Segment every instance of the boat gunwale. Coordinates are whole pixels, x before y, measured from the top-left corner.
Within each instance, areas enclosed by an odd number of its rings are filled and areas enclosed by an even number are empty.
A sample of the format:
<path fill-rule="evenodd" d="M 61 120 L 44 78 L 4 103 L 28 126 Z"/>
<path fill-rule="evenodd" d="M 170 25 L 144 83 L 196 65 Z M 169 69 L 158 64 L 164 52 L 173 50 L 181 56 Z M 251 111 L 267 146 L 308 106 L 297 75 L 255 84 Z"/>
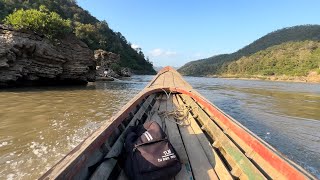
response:
<path fill-rule="evenodd" d="M 64 172 L 68 172 L 68 168 L 69 169 L 75 166 L 79 166 L 75 169 L 80 169 L 87 163 L 81 161 L 81 165 L 78 165 L 79 160 L 80 156 L 85 155 L 91 154 L 97 149 L 101 147 L 107 140 L 111 136 L 112 132 L 116 130 L 123 121 L 128 117 L 129 113 L 133 111 L 136 106 L 140 104 L 143 99 L 154 93 L 163 92 L 163 89 L 156 88 L 158 89 L 152 89 L 142 94 L 140 93 L 134 98 L 130 101 L 123 107 L 127 108 L 121 110 L 115 115 L 94 132 L 92 133 L 58 162 L 44 174 L 39 179 L 46 179 L 46 177 L 55 178 L 53 179 L 59 178 L 60 175 L 64 174 Z M 58 172 L 53 173 L 57 168 Z M 73 170 L 75 174 L 77 171 L 78 170 Z M 71 173 L 70 177 L 74 176 Z M 125 106 L 131 104 L 129 107 Z M 87 158 L 83 161 L 89 160 Z M 133 100 L 135 102 L 130 102 Z M 67 159 L 69 157 L 72 159 Z"/>

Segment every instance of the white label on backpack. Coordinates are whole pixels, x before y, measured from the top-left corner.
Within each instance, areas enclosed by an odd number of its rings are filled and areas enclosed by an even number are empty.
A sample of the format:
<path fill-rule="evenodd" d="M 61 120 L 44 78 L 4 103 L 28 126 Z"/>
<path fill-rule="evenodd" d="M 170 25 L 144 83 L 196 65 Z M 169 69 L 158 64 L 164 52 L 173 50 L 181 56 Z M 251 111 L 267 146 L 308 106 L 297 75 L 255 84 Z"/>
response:
<path fill-rule="evenodd" d="M 153 138 L 149 132 L 147 131 L 143 133 L 147 139 L 149 141 L 153 140 Z"/>
<path fill-rule="evenodd" d="M 164 156 L 163 155 L 161 159 L 158 158 L 158 162 L 166 161 L 171 159 L 175 159 L 176 157 L 177 156 L 173 153 L 172 153 L 170 149 L 168 150 L 167 150 L 163 152 Z"/>

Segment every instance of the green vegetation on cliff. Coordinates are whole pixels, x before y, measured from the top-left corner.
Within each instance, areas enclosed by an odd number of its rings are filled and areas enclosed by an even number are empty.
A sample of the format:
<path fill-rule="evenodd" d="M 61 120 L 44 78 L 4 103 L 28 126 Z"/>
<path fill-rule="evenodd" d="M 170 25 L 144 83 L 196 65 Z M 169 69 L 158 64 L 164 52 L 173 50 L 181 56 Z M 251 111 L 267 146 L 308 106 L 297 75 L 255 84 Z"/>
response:
<path fill-rule="evenodd" d="M 53 23 L 52 27 L 48 26 L 39 26 L 39 24 L 44 24 L 45 20 L 42 18 L 45 13 L 47 17 L 53 14 L 52 18 L 61 18 L 62 22 L 71 22 L 70 27 L 77 37 L 86 43 L 91 50 L 101 49 L 115 53 L 120 54 L 121 58 L 120 66 L 127 67 L 133 70 L 134 73 L 141 74 L 154 74 L 155 72 L 152 64 L 144 55 L 141 50 L 137 51 L 131 48 L 131 44 L 126 39 L 120 32 L 115 32 L 109 28 L 106 21 L 100 21 L 94 17 L 87 11 L 78 6 L 75 0 L 30 0 L 26 1 L 14 0 L 0 0 L 0 23 L 8 22 L 6 24 L 11 24 L 17 28 L 21 28 L 17 23 L 27 17 L 28 20 L 37 19 L 34 23 L 28 23 L 32 27 L 27 28 L 43 34 L 49 37 L 52 35 L 55 36 L 62 32 L 55 31 L 56 25 L 62 25 L 62 30 L 66 30 L 66 25 Z M 22 12 L 35 16 L 21 17 Z M 46 10 L 44 13 L 44 4 Z M 20 9 L 26 10 L 24 12 Z M 68 33 L 65 31 L 61 33 Z M 7 16 L 11 14 L 11 17 Z M 16 23 L 9 23 L 14 22 Z"/>
<path fill-rule="evenodd" d="M 312 70 L 314 68 L 314 64 L 320 57 L 315 55 L 315 57 L 309 58 L 313 59 L 312 63 L 309 61 L 300 61 L 296 62 L 295 56 L 297 55 L 300 47 L 302 48 L 304 43 L 308 44 L 309 42 L 302 42 L 307 40 L 314 41 L 320 41 L 320 25 L 304 25 L 302 26 L 296 26 L 275 31 L 266 35 L 234 53 L 218 55 L 205 59 L 190 62 L 181 67 L 178 71 L 185 75 L 201 76 L 212 75 L 219 75 L 227 73 L 234 74 L 274 74 L 272 73 L 280 74 L 282 73 L 290 75 L 304 75 L 308 71 Z M 267 51 L 261 51 L 274 46 L 282 44 L 287 42 L 293 42 L 286 45 L 283 45 L 283 48 L 288 48 L 288 51 L 281 56 L 276 56 L 273 52 L 272 62 L 276 62 L 275 65 L 273 63 L 267 64 L 272 61 L 266 57 L 272 52 L 278 48 L 270 49 Z M 257 52 L 263 53 L 269 53 L 259 60 L 255 59 L 256 55 L 249 57 Z M 293 66 L 287 65 L 281 71 L 278 66 L 285 65 L 279 61 L 284 61 L 292 65 Z M 295 69 L 288 71 L 288 66 Z M 258 70 L 254 70 L 261 65 L 262 67 Z M 245 62 L 248 64 L 239 64 L 239 62 Z M 233 64 L 236 60 L 238 63 L 237 65 Z M 293 43 L 294 42 L 301 42 L 297 44 Z M 243 60 L 247 58 L 251 60 Z M 266 61 L 265 65 L 262 61 Z M 309 55 L 305 55 L 306 58 Z M 241 59 L 243 61 L 237 61 Z"/>
<path fill-rule="evenodd" d="M 62 35 L 70 33 L 72 31 L 71 26 L 71 21 L 69 20 L 65 20 L 60 17 L 60 15 L 54 12 L 48 12 L 45 8 L 44 6 L 40 6 L 40 11 L 33 9 L 24 10 L 22 9 L 16 11 L 6 17 L 4 21 L 6 25 L 11 25 L 16 29 L 28 30 L 32 30 L 38 33 L 44 34 L 46 37 L 50 39 L 57 38 Z"/>
<path fill-rule="evenodd" d="M 231 62 L 223 72 L 228 74 L 247 75 L 267 75 L 265 76 L 274 75 L 303 76 L 308 75 L 309 71 L 315 69 L 319 68 L 320 64 L 320 41 L 304 41 L 302 42 L 289 42 L 267 48 L 266 50 L 262 50 L 250 56 L 244 56 L 238 60 Z"/>

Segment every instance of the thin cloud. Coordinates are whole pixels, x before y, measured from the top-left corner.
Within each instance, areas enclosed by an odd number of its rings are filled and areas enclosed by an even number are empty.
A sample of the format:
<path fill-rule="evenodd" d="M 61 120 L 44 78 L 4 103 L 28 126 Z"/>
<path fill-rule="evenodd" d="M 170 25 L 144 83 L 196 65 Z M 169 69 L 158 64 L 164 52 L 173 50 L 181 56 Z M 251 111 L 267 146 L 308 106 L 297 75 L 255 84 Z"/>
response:
<path fill-rule="evenodd" d="M 132 44 L 131 47 L 131 48 L 136 49 L 140 48 L 140 46 L 136 44 Z"/>
<path fill-rule="evenodd" d="M 168 57 L 177 55 L 177 52 L 173 51 L 165 50 L 158 48 L 156 48 L 149 52 L 150 56 L 155 57 Z"/>

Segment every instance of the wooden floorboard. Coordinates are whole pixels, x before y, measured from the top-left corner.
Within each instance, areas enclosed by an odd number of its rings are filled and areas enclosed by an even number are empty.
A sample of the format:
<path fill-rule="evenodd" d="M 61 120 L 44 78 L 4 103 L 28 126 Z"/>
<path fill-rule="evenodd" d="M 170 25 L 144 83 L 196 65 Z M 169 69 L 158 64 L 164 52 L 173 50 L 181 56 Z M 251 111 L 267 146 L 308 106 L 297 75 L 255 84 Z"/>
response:
<path fill-rule="evenodd" d="M 193 174 L 195 179 L 207 180 L 212 179 L 218 179 L 218 178 L 205 153 L 195 133 L 191 127 L 192 126 L 179 126 L 180 132 L 189 158 Z M 176 97 L 174 97 L 173 102 L 176 106 L 176 107 L 180 107 Z"/>
<path fill-rule="evenodd" d="M 171 116 L 169 116 L 165 118 L 166 129 L 167 129 L 168 134 L 167 134 L 171 143 L 177 152 L 180 158 L 182 165 L 181 171 L 177 174 L 175 178 L 176 180 L 193 179 L 193 176 L 186 150 L 185 149 L 180 133 L 174 118 Z M 173 100 L 172 94 L 169 98 L 169 99 L 165 96 L 166 99 L 163 100 L 159 110 L 165 111 L 168 112 L 172 112 L 174 109 L 173 102 L 172 104 Z"/>
<path fill-rule="evenodd" d="M 231 174 L 236 177 L 239 178 L 266 179 L 262 173 L 255 166 L 241 151 L 217 125 L 207 115 L 202 108 L 199 108 L 197 112 L 199 122 L 203 125 L 203 129 L 215 139 L 214 146 L 218 149 L 223 153 L 224 157 L 232 167 Z M 181 95 L 188 105 L 194 107 L 198 106 L 195 101 L 188 96 L 184 95 Z"/>
<path fill-rule="evenodd" d="M 166 127 L 168 134 L 167 133 L 168 136 L 170 141 L 176 150 L 177 150 L 182 163 L 186 163 L 188 162 L 188 158 L 187 155 L 185 151 L 184 145 L 181 138 L 177 125 L 175 122 L 175 119 L 171 116 L 167 116 L 169 117 L 165 117 L 165 121 Z M 162 111 L 169 112 L 173 111 L 172 100 L 172 94 L 168 100 L 162 100 L 159 111 L 162 112 Z M 166 98 L 165 95 L 164 98 Z"/>
<path fill-rule="evenodd" d="M 211 145 L 211 144 L 201 129 L 191 113 L 189 112 L 188 117 L 189 115 L 190 125 L 191 127 L 195 133 L 207 157 L 211 165 L 214 169 L 220 180 L 221 179 L 225 180 L 229 180 L 233 179 L 229 171 L 219 156 L 216 151 Z M 179 104 L 184 104 L 180 95 L 177 95 L 177 98 L 179 102 Z"/>

